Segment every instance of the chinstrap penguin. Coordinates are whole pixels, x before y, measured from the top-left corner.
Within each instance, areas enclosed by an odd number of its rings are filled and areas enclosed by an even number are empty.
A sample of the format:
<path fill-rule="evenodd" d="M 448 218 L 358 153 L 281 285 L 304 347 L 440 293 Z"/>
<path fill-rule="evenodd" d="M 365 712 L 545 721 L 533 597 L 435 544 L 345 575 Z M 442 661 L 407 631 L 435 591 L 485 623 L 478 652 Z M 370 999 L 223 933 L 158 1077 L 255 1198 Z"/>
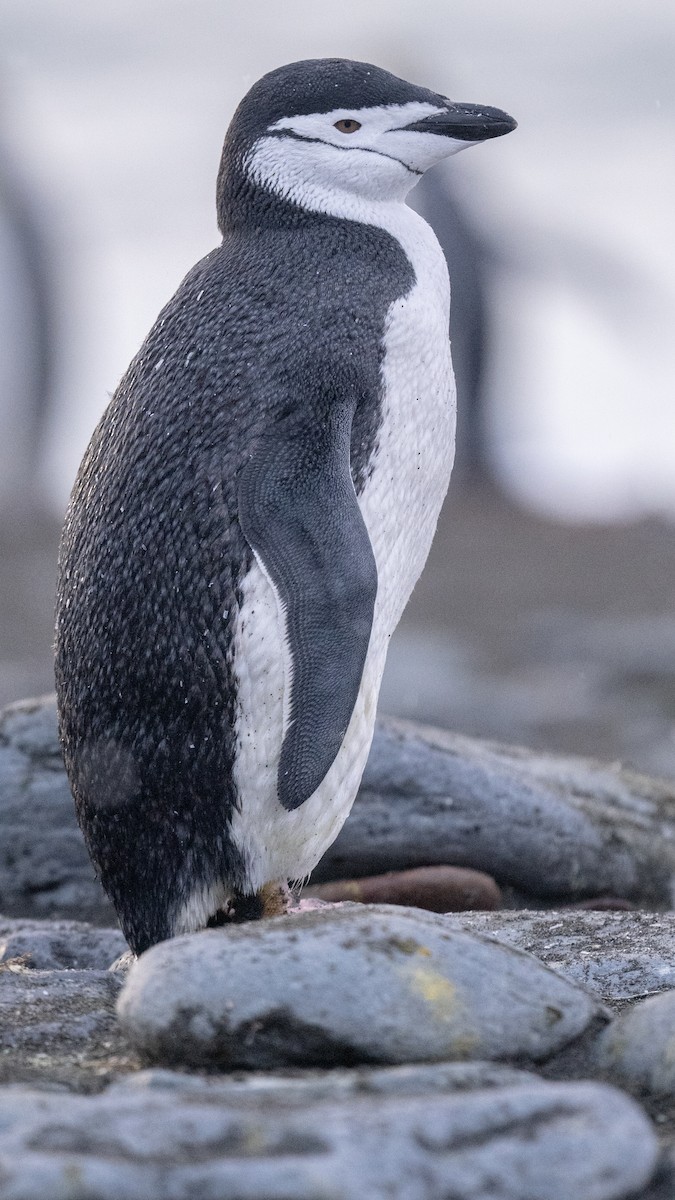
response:
<path fill-rule="evenodd" d="M 449 286 L 445 261 L 431 228 L 405 204 L 405 196 L 427 169 L 465 146 L 510 132 L 516 123 L 499 109 L 456 103 L 368 64 L 329 58 L 291 64 L 267 74 L 245 95 L 226 133 L 216 200 L 223 243 L 190 271 L 130 365 L 91 440 L 72 492 L 60 550 L 56 631 L 56 675 L 61 741 L 81 827 L 101 879 L 134 952 L 179 933 L 276 911 L 286 881 L 306 878 L 339 831 L 351 808 L 368 755 L 388 643 L 426 559 L 449 480 L 454 445 L 455 397 L 448 336 Z"/>

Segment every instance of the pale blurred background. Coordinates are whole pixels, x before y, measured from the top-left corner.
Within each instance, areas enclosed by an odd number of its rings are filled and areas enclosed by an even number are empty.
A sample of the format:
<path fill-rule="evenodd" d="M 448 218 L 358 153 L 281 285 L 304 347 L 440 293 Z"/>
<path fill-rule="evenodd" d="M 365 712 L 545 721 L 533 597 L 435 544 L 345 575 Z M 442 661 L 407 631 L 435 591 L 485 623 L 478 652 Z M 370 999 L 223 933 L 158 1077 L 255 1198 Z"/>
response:
<path fill-rule="evenodd" d="M 459 100 L 496 104 L 519 119 L 515 135 L 465 151 L 427 178 L 414 202 L 432 219 L 452 265 L 453 316 L 461 417 L 460 459 L 429 564 L 393 643 L 381 698 L 384 709 L 473 733 L 617 759 L 662 774 L 675 775 L 675 11 L 672 0 L 570 0 L 562 7 L 531 0 L 421 0 L 237 5 L 226 0 L 123 0 L 112 6 L 81 0 L 0 0 L 0 703 L 52 688 L 51 623 L 58 528 L 81 454 L 107 400 L 155 317 L 189 267 L 216 243 L 214 184 L 224 131 L 239 98 L 259 75 L 285 61 L 335 55 L 366 59 Z"/>

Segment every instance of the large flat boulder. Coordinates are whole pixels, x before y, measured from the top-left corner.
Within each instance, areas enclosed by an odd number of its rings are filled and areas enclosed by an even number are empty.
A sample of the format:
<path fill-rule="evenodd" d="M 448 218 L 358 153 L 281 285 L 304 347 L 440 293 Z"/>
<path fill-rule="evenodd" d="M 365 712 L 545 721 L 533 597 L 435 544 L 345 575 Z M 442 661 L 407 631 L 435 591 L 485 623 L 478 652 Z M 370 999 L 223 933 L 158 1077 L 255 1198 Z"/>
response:
<path fill-rule="evenodd" d="M 20 1088 L 0 1088 L 0 1196 L 5 1200 L 70 1200 L 83 1195 L 89 1200 L 154 1200 L 234 1196 L 246 1200 L 314 1200 L 321 1195 L 336 1200 L 439 1200 L 571 1200 L 626 1200 L 649 1183 L 657 1162 L 657 1139 L 639 1106 L 618 1091 L 603 1085 L 530 1082 L 526 1077 L 481 1085 L 480 1077 L 458 1079 L 455 1087 L 447 1072 L 441 1090 L 367 1090 L 320 1096 L 297 1080 L 294 1093 L 283 1080 L 248 1089 L 195 1079 L 173 1084 L 167 1073 L 148 1088 L 126 1081 L 95 1097 L 46 1094 Z"/>
<path fill-rule="evenodd" d="M 545 1060 L 606 1014 L 592 995 L 549 970 L 531 956 L 489 940 L 448 929 L 443 916 L 400 907 L 347 905 L 172 939 L 148 950 L 132 967 L 117 1006 L 122 1027 L 137 1050 L 150 1061 L 201 1067 L 258 1068 L 459 1059 L 535 1061 Z"/>
<path fill-rule="evenodd" d="M 315 871 L 315 880 L 345 879 L 422 866 L 448 863 L 485 872 L 534 907 L 540 902 L 570 902 L 580 897 L 609 895 L 660 908 L 671 908 L 675 873 L 675 801 L 673 785 L 587 760 L 546 755 L 382 718 L 378 725 L 361 788 L 348 822 Z M 77 825 L 58 744 L 53 696 L 8 706 L 0 715 L 0 911 L 14 917 L 67 917 L 111 925 L 115 917 L 95 878 Z"/>
<path fill-rule="evenodd" d="M 551 755 L 485 741 L 384 717 L 379 723 L 354 810 L 335 843 L 328 849 L 315 873 L 316 879 L 339 878 L 443 862 L 479 869 L 533 900 L 574 900 L 581 897 L 609 895 L 628 898 L 654 907 L 671 908 L 675 875 L 675 785 L 591 760 Z"/>

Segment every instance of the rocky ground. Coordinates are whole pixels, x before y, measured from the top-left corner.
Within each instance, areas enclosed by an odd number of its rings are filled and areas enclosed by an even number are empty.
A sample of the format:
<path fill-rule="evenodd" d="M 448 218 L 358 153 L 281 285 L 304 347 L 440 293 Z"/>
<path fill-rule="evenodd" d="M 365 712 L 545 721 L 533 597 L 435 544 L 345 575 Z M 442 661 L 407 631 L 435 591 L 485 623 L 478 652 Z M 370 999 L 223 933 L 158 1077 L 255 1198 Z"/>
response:
<path fill-rule="evenodd" d="M 93 875 L 77 828 L 58 750 L 53 699 L 13 705 L 0 714 L 0 943 L 0 1200 L 227 1197 L 403 1197 L 415 1200 L 665 1200 L 675 1194 L 675 793 L 671 784 L 612 765 L 516 749 L 399 721 L 381 720 L 354 813 L 308 890 L 313 897 L 289 916 L 173 939 L 132 961 Z M 325 901 L 338 895 L 376 901 Z"/>

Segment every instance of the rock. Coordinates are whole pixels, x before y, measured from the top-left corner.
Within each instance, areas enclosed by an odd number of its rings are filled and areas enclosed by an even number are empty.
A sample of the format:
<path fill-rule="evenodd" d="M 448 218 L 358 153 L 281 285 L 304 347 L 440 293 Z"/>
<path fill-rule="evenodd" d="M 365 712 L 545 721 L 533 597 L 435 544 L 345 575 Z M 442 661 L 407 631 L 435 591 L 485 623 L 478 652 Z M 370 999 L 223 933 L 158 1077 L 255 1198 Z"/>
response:
<path fill-rule="evenodd" d="M 117 1006 L 124 1031 L 139 1052 L 157 1063 L 256 1069 L 295 1065 L 351 1065 L 370 1062 L 408 1062 L 443 1059 L 543 1060 L 580 1035 L 604 1010 L 583 990 L 557 976 L 528 955 L 490 941 L 448 929 L 443 917 L 410 908 L 344 906 L 180 937 L 151 948 L 132 966 Z"/>
<path fill-rule="evenodd" d="M 119 986 L 113 975 L 103 971 L 67 971 L 10 970 L 6 967 L 0 974 L 1 1050 L 25 1047 L 41 1051 L 47 1036 L 81 1044 L 83 1040 L 106 1035 L 112 1028 L 115 999 Z"/>
<path fill-rule="evenodd" d="M 448 863 L 488 873 L 499 883 L 534 901 L 570 901 L 606 895 L 670 909 L 675 868 L 675 822 L 672 785 L 583 759 L 557 757 L 489 743 L 408 723 L 380 719 L 359 795 L 349 820 L 315 872 L 314 883 Z M 115 924 L 114 912 L 96 881 L 76 820 L 58 744 L 53 696 L 8 706 L 0 717 L 0 910 L 11 916 L 78 918 L 105 925 Z"/>
<path fill-rule="evenodd" d="M 84 969 L 105 970 L 128 949 L 124 938 L 119 930 L 95 928 L 88 924 L 74 921 L 51 921 L 11 920 L 0 917 L 0 964 L 16 959 L 21 959 L 25 967 L 43 970 Z"/>
<path fill-rule="evenodd" d="M 359 1095 L 395 1095 L 401 1097 L 450 1092 L 455 1093 L 520 1085 L 534 1086 L 545 1082 L 535 1073 L 503 1064 L 480 1061 L 418 1063 L 394 1066 L 294 1070 L 290 1073 L 276 1075 L 268 1071 L 206 1076 L 163 1068 L 145 1068 L 111 1085 L 110 1091 L 121 1089 L 125 1096 L 131 1090 L 152 1091 L 170 1089 L 195 1099 L 230 1103 L 239 1108 L 267 1100 L 280 1105 L 308 1105 L 325 1100 L 342 1100 Z"/>
<path fill-rule="evenodd" d="M 74 807 L 62 760 L 57 733 L 55 697 L 48 696 L 7 706 L 0 715 L 0 911 L 10 916 L 41 918 L 52 916 L 83 919 L 110 926 L 116 923 L 115 913 L 97 881 L 75 818 Z"/>
<path fill-rule="evenodd" d="M 3 1166 L 1 1194 L 5 1200 L 39 1200 L 87 1195 L 88 1200 L 116 1200 L 235 1196 L 252 1200 L 315 1200 L 319 1195 L 338 1200 L 399 1198 L 403 1200 L 544 1200 L 623 1200 L 648 1184 L 657 1163 L 657 1140 L 638 1105 L 610 1087 L 592 1084 L 521 1083 L 408 1095 L 393 1093 L 350 1095 L 342 1100 L 314 1098 L 309 1104 L 301 1094 L 290 1100 L 286 1086 L 278 1096 L 273 1086 L 231 1104 L 210 1081 L 188 1082 L 188 1088 L 155 1087 L 147 1090 L 123 1083 L 94 1098 L 39 1093 L 20 1088 L 0 1089 L 0 1155 Z"/>
<path fill-rule="evenodd" d="M 604 911 L 600 912 L 547 910 L 543 912 L 504 912 L 447 918 L 449 927 L 486 935 L 529 952 L 566 977 L 585 986 L 609 1002 L 625 1000 L 675 987 L 675 913 L 627 912 Z"/>
<path fill-rule="evenodd" d="M 500 885 L 510 885 L 529 897 L 566 900 L 608 894 L 670 909 L 675 877 L 675 822 L 673 785 L 584 759 L 559 757 L 490 743 L 405 722 L 380 719 L 358 797 L 349 819 L 315 871 L 314 881 L 373 874 L 448 861 L 490 873 Z"/>
<path fill-rule="evenodd" d="M 637 1200 L 672 1200 L 675 1195 L 675 1151 L 665 1154 L 659 1163 L 655 1175 L 646 1189 L 640 1192 Z"/>
<path fill-rule="evenodd" d="M 308 888 L 304 894 L 329 901 L 349 900 L 361 903 L 385 903 L 415 907 L 440 913 L 478 909 L 488 910 L 500 907 L 501 894 L 494 880 L 483 872 L 448 866 L 435 866 L 354 879 L 336 881 Z"/>
<path fill-rule="evenodd" d="M 602 1034 L 597 1044 L 597 1060 L 599 1067 L 631 1088 L 659 1095 L 675 1096 L 675 988 L 644 1000 L 621 1013 Z"/>
<path fill-rule="evenodd" d="M 0 965 L 0 1081 L 43 1081 L 51 1085 L 63 1081 L 70 1086 L 99 1087 L 115 1068 L 127 1069 L 138 1064 L 116 1022 L 114 1005 L 121 984 L 109 971 L 85 970 L 45 970 L 27 969 L 15 960 Z M 4 1198 L 0 1171 L 0 1196 Z"/>

